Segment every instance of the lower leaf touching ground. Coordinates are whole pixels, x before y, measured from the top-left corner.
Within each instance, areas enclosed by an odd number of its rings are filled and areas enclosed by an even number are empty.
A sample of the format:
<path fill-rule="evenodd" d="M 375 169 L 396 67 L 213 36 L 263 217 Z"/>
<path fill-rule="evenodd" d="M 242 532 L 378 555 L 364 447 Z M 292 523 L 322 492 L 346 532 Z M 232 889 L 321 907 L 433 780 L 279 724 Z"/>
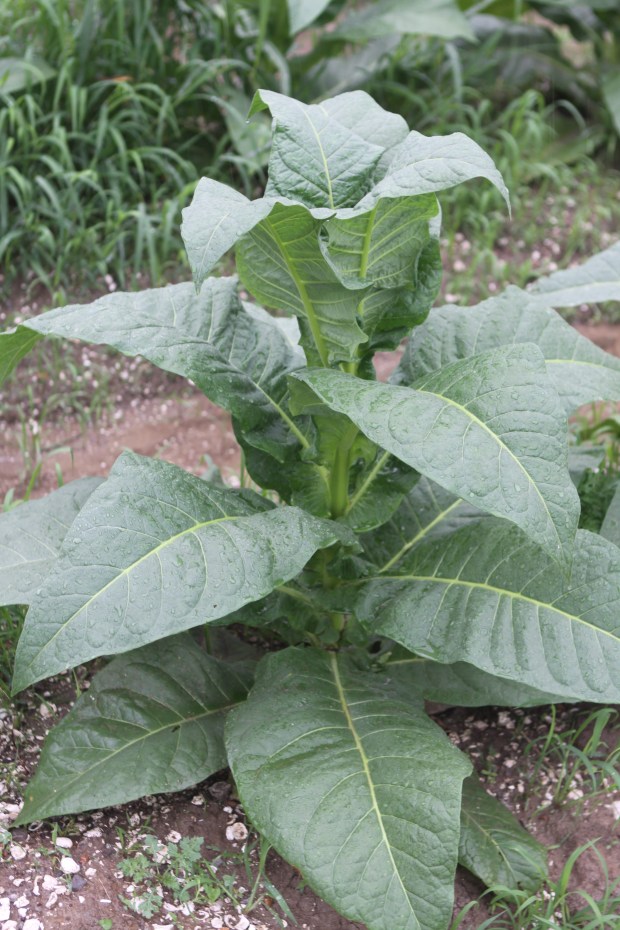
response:
<path fill-rule="evenodd" d="M 504 805 L 485 791 L 473 774 L 464 781 L 461 816 L 461 834 L 459 848 L 459 862 L 475 874 L 489 887 L 501 885 L 512 889 L 535 891 L 547 876 L 547 858 L 546 849 L 526 831 Z"/>
<path fill-rule="evenodd" d="M 555 563 L 517 530 L 505 523 L 489 521 L 462 529 L 450 536 L 412 550 L 391 572 L 365 582 L 355 611 L 372 632 L 383 634 L 411 650 L 444 663 L 464 661 L 494 675 L 518 681 L 570 701 L 583 700 L 607 703 L 620 701 L 620 549 L 603 538 L 582 530 L 577 533 L 571 575 L 567 580 Z"/>
<path fill-rule="evenodd" d="M 22 503 L 0 517 L 0 606 L 20 604 L 28 604 L 33 594 L 55 562 L 61 545 L 71 524 L 87 499 L 101 482 L 99 478 L 83 478 L 63 486 L 42 499 Z"/>
<path fill-rule="evenodd" d="M 250 666 L 228 665 L 207 655 L 188 634 L 180 634 L 116 658 L 94 678 L 88 691 L 80 697 L 71 711 L 48 735 L 37 772 L 25 792 L 25 802 L 18 823 L 128 802 L 148 794 L 181 790 L 197 783 L 227 765 L 222 732 L 226 711 L 244 701 L 251 682 Z"/>
<path fill-rule="evenodd" d="M 256 494 L 215 487 L 173 465 L 125 452 L 116 462 L 108 479 L 90 498 L 74 522 L 54 568 L 33 599 L 18 647 L 13 687 L 18 690 L 39 679 L 104 654 L 124 652 L 223 616 L 269 594 L 274 588 L 298 574 L 317 549 L 336 542 L 333 526 L 292 507 L 276 507 Z"/>
<path fill-rule="evenodd" d="M 386 675 L 358 669 L 350 657 L 309 649 L 289 649 L 267 657 L 259 664 L 257 683 L 246 703 L 229 716 L 225 734 L 230 764 L 247 814 L 274 847 L 303 874 L 317 892 L 349 919 L 362 921 L 372 930 L 445 930 L 452 910 L 453 884 L 458 845 L 461 784 L 471 770 L 470 761 L 451 745 L 442 730 L 427 717 L 408 689 Z"/>

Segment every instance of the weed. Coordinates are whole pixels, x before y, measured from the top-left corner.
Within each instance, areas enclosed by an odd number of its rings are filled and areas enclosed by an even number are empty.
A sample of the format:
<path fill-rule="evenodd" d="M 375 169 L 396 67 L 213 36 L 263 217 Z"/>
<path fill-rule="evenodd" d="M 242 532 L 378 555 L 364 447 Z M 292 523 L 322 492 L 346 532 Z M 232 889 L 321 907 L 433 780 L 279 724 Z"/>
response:
<path fill-rule="evenodd" d="M 569 728 L 563 729 L 564 719 L 558 719 L 557 708 L 552 704 L 549 719 L 549 727 L 545 734 L 529 743 L 524 750 L 524 758 L 533 757 L 535 761 L 528 777 L 530 785 L 539 782 L 542 774 L 549 787 L 547 797 L 552 803 L 563 804 L 569 801 L 582 802 L 620 789 L 620 775 L 618 769 L 620 746 L 610 749 L 607 742 L 607 730 L 612 725 L 617 727 L 618 712 L 612 708 L 604 706 L 584 714 L 578 712 L 576 721 Z"/>
<path fill-rule="evenodd" d="M 492 913 L 490 917 L 479 924 L 477 930 L 615 930 L 618 925 L 618 915 L 620 908 L 620 877 L 610 878 L 606 861 L 594 843 L 587 843 L 574 851 L 568 859 L 558 880 L 547 884 L 536 894 L 505 888 L 495 888 L 483 895 L 481 899 Z M 605 888 L 599 897 L 595 897 L 584 889 L 568 890 L 576 863 L 580 857 L 591 851 L 596 855 Z M 480 902 L 472 902 L 460 911 L 451 926 L 451 930 L 459 930 L 465 917 Z"/>
<path fill-rule="evenodd" d="M 216 855 L 212 860 L 202 853 L 205 844 L 202 837 L 183 837 L 177 842 L 162 843 L 154 835 L 145 835 L 140 842 L 138 851 L 120 861 L 119 869 L 132 884 L 140 887 L 135 898 L 121 897 L 121 901 L 130 909 L 149 919 L 161 911 L 167 893 L 173 904 L 181 909 L 190 903 L 193 907 L 206 906 L 222 901 L 238 911 L 249 912 L 261 905 L 269 910 L 282 926 L 278 913 L 273 906 L 274 901 L 288 918 L 294 920 L 282 895 L 265 876 L 265 863 L 270 847 L 254 835 L 245 845 L 240 853 L 215 851 Z M 238 869 L 243 867 L 251 888 L 250 892 L 239 885 Z"/>

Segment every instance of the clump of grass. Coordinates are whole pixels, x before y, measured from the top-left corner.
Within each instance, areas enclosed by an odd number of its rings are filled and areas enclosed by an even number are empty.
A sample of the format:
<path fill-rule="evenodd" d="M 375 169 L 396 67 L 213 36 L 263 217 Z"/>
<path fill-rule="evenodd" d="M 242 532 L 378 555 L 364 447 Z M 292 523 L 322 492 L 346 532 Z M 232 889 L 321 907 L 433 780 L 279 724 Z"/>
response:
<path fill-rule="evenodd" d="M 477 930 L 617 930 L 620 910 L 620 877 L 610 877 L 608 865 L 603 855 L 596 847 L 594 841 L 581 846 L 570 855 L 557 881 L 548 883 L 536 894 L 501 887 L 490 890 L 478 901 L 471 903 L 461 910 L 454 920 L 450 930 L 462 928 L 465 917 L 482 901 L 492 916 L 477 925 Z M 596 855 L 604 885 L 603 891 L 598 897 L 582 888 L 571 889 L 573 873 L 579 858 L 590 851 Z"/>

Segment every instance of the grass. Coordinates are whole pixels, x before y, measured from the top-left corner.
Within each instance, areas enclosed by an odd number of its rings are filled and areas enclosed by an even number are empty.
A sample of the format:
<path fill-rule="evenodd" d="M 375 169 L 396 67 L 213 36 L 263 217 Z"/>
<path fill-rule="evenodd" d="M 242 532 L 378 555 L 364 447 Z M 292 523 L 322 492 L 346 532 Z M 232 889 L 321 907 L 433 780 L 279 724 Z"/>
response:
<path fill-rule="evenodd" d="M 610 877 L 606 861 L 594 843 L 588 843 L 575 850 L 568 859 L 557 881 L 549 883 L 535 895 L 503 888 L 494 889 L 461 910 L 451 926 L 451 930 L 459 930 L 468 914 L 481 902 L 492 915 L 477 925 L 477 930 L 617 930 L 620 911 L 620 877 Z M 596 896 L 582 888 L 572 890 L 570 886 L 574 870 L 579 858 L 591 850 L 596 855 L 604 888 L 603 892 Z"/>
<path fill-rule="evenodd" d="M 577 713 L 572 725 L 566 726 L 566 717 L 559 718 L 557 708 L 552 705 L 550 710 L 549 725 L 546 733 L 528 743 L 523 752 L 524 762 L 534 760 L 527 777 L 530 786 L 543 782 L 549 785 L 546 802 L 541 809 L 551 804 L 562 805 L 572 801 L 582 806 L 586 799 L 590 801 L 620 790 L 620 745 L 610 748 L 607 741 L 610 733 L 618 730 L 618 710 L 604 706 L 591 711 Z"/>

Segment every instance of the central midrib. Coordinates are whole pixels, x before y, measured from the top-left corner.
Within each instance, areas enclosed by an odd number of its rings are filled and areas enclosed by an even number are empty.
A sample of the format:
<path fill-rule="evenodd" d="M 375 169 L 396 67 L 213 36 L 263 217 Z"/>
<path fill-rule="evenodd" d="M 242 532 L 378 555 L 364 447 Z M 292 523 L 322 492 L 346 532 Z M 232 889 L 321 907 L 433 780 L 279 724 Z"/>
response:
<path fill-rule="evenodd" d="M 342 710 L 353 738 L 363 766 L 371 798 L 372 808 L 375 813 L 385 847 L 394 871 L 417 927 L 421 926 L 411 906 L 409 894 L 403 883 L 401 875 L 394 859 L 383 821 L 380 809 L 378 804 L 367 757 L 350 712 L 339 672 L 337 656 L 332 653 L 330 659 L 332 671 Z"/>

